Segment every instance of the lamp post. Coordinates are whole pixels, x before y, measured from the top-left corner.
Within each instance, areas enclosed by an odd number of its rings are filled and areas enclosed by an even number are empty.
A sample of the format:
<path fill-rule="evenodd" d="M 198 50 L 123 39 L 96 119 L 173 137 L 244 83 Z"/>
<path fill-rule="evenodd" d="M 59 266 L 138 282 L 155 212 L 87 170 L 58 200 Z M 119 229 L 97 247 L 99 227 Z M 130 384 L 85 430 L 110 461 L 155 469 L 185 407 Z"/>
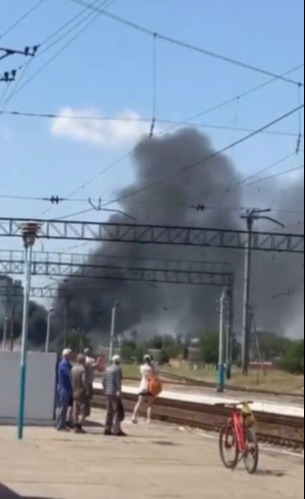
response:
<path fill-rule="evenodd" d="M 110 337 L 109 358 L 109 362 L 111 362 L 114 354 L 115 333 L 116 321 L 116 316 L 118 304 L 118 301 L 115 301 L 115 302 L 112 309 L 111 326 Z"/>
<path fill-rule="evenodd" d="M 3 338 L 2 343 L 2 351 L 6 351 L 6 347 L 7 339 L 8 328 L 9 318 L 7 317 L 5 317 L 4 322 Z"/>
<path fill-rule="evenodd" d="M 225 330 L 224 332 L 225 320 L 225 307 L 227 296 L 227 288 L 224 288 L 220 299 L 219 326 L 219 353 L 218 372 L 218 376 L 217 391 L 220 393 L 224 391 L 225 378 L 224 353 L 224 336 Z"/>
<path fill-rule="evenodd" d="M 68 336 L 68 329 L 69 309 L 69 299 L 67 296 L 64 300 L 64 310 L 63 341 L 63 349 L 67 348 Z M 57 279 L 52 276 L 49 277 L 50 280 L 55 282 L 60 285 L 61 284 L 66 284 L 70 281 L 67 278 L 63 280 Z M 51 321 L 51 317 L 48 316 L 48 320 L 49 327 L 50 329 Z M 50 287 L 52 285 L 47 285 L 46 288 Z M 54 309 L 52 309 L 52 311 L 51 316 L 54 311 Z"/>
<path fill-rule="evenodd" d="M 285 225 L 271 217 L 263 214 L 273 211 L 270 209 L 253 209 L 251 210 L 247 210 L 246 214 L 242 215 L 241 218 L 246 220 L 247 226 L 247 239 L 245 249 L 244 280 L 243 312 L 242 339 L 242 372 L 244 375 L 248 375 L 249 361 L 249 355 L 251 331 L 250 315 L 251 313 L 251 274 L 253 241 L 254 235 L 253 229 L 255 221 L 265 220 L 273 223 L 285 229 Z"/>
<path fill-rule="evenodd" d="M 31 281 L 32 251 L 40 228 L 38 224 L 34 222 L 29 222 L 22 225 L 21 229 L 22 233 L 24 248 L 25 280 L 23 308 L 22 331 L 20 367 L 20 385 L 19 404 L 18 427 L 18 439 L 23 440 L 25 405 L 26 379 L 27 349 L 28 324 L 29 304 Z"/>
<path fill-rule="evenodd" d="M 45 349 L 45 353 L 48 353 L 49 351 L 50 341 L 51 325 L 51 321 L 54 310 L 54 308 L 52 308 L 48 311 L 47 322 L 46 339 Z"/>

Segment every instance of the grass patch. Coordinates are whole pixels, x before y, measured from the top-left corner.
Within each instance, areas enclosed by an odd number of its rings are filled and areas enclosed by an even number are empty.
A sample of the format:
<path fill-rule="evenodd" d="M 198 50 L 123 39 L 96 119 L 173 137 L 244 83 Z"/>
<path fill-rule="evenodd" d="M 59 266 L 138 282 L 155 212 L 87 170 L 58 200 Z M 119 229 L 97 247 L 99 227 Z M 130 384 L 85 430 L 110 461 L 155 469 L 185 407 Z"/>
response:
<path fill-rule="evenodd" d="M 250 372 L 248 376 L 243 376 L 239 370 L 235 369 L 232 373 L 232 379 L 226 384 L 236 387 L 246 388 L 250 390 L 264 390 L 272 392 L 298 394 L 302 394 L 304 386 L 304 377 L 294 375 L 281 371 L 268 372 L 265 376 L 261 371 L 258 378 L 256 371 Z M 197 380 L 209 382 L 216 384 L 217 376 L 217 372 L 213 370 L 209 371 L 204 369 L 193 370 L 185 368 L 169 367 L 162 367 L 163 372 Z M 140 379 L 139 367 L 135 365 L 123 365 L 124 378 L 133 378 Z"/>

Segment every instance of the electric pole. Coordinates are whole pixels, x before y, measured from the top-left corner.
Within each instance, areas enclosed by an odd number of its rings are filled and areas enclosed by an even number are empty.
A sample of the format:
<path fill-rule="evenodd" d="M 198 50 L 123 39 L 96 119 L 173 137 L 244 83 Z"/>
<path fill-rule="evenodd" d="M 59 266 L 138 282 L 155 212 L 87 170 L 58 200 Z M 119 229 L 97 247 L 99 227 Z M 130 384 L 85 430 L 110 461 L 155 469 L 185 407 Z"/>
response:
<path fill-rule="evenodd" d="M 270 209 L 253 209 L 248 211 L 240 217 L 246 220 L 248 234 L 245 251 L 244 283 L 243 308 L 242 344 L 242 371 L 244 375 L 248 374 L 251 331 L 251 271 L 252 257 L 253 235 L 253 228 L 255 221 L 264 220 L 270 221 L 284 228 L 285 226 L 280 222 L 264 214 L 273 211 Z"/>
<path fill-rule="evenodd" d="M 117 299 L 114 303 L 112 310 L 111 319 L 110 341 L 109 348 L 109 363 L 111 363 L 113 355 L 114 355 L 115 339 L 116 319 L 117 310 L 118 306 L 118 302 Z"/>

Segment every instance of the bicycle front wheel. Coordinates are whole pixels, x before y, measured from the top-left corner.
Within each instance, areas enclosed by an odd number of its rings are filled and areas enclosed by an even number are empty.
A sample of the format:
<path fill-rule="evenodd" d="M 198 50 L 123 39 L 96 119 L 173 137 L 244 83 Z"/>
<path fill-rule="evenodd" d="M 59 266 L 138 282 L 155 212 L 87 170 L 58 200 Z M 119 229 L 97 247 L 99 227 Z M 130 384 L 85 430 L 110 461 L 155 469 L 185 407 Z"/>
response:
<path fill-rule="evenodd" d="M 259 461 L 259 446 L 256 434 L 254 428 L 248 428 L 245 430 L 245 434 L 246 448 L 245 453 L 243 457 L 244 463 L 246 469 L 249 474 L 255 474 L 257 470 Z"/>
<path fill-rule="evenodd" d="M 239 456 L 237 439 L 235 431 L 232 425 L 228 425 L 223 428 L 220 434 L 219 443 L 219 447 L 220 455 L 223 465 L 228 469 L 234 469 L 237 465 Z"/>

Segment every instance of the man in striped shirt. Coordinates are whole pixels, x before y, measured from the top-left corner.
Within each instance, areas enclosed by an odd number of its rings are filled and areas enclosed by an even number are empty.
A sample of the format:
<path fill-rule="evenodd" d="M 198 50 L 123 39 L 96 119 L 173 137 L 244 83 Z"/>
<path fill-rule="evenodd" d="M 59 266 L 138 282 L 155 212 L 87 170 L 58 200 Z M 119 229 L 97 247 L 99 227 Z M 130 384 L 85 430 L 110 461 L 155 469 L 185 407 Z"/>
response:
<path fill-rule="evenodd" d="M 106 369 L 103 381 L 103 386 L 107 401 L 107 408 L 105 430 L 104 435 L 111 435 L 123 437 L 127 435 L 121 430 L 122 414 L 122 403 L 121 399 L 122 387 L 122 375 L 121 360 L 119 356 L 114 356 L 112 360 L 112 364 Z"/>

